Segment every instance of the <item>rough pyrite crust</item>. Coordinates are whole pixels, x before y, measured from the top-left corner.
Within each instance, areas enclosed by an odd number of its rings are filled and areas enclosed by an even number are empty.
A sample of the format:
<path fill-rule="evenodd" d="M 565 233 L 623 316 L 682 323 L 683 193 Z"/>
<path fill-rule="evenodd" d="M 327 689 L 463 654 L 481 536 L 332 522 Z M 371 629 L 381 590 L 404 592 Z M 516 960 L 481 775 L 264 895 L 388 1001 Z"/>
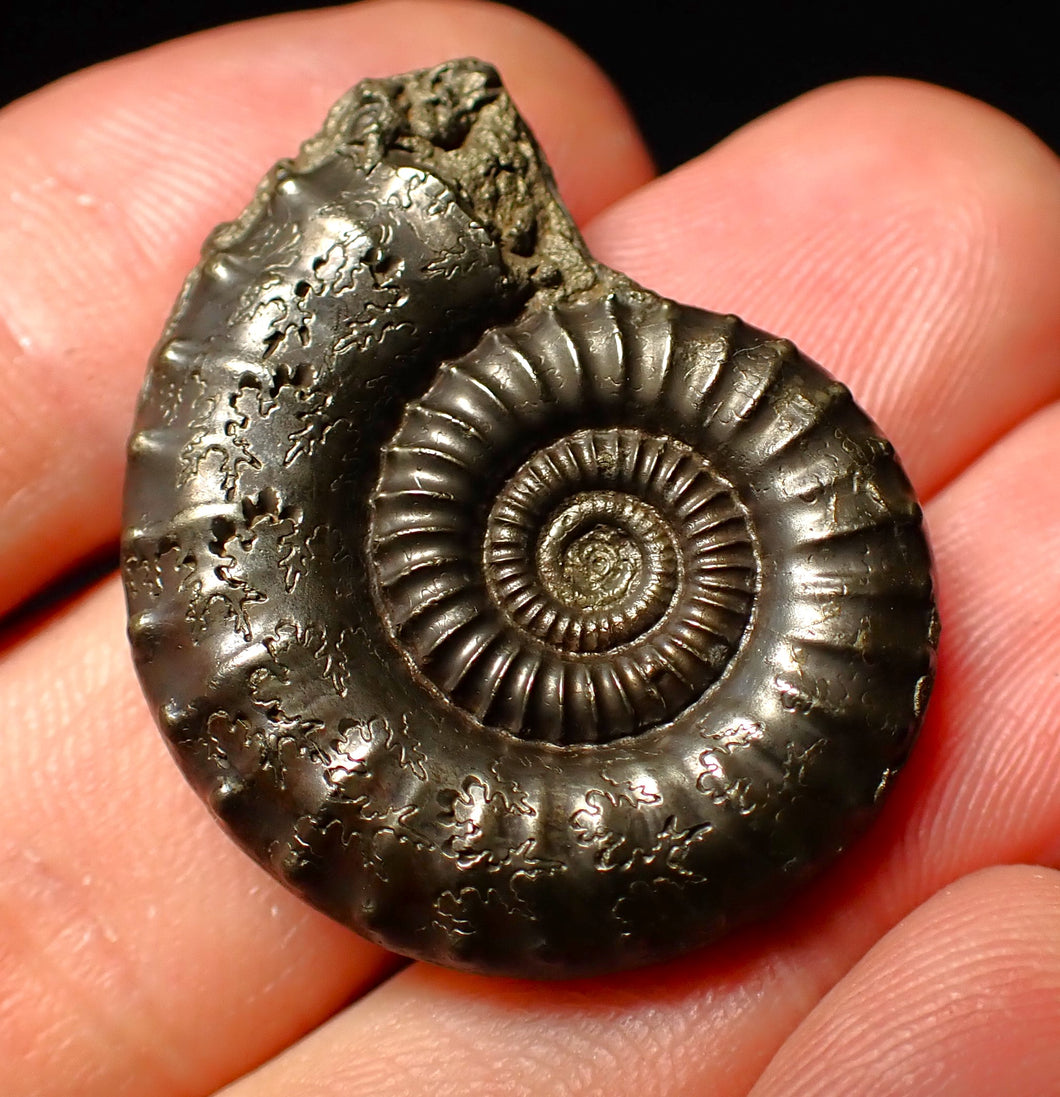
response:
<path fill-rule="evenodd" d="M 211 236 L 151 362 L 130 446 L 122 556 L 133 647 L 144 690 L 185 773 L 233 836 L 285 885 L 369 938 L 408 955 L 471 970 L 547 978 L 589 974 L 644 964 L 702 944 L 775 906 L 865 827 L 914 739 L 930 692 L 938 630 L 929 557 L 914 496 L 888 444 L 841 386 L 789 345 L 731 318 L 667 302 L 593 261 L 557 197 L 536 145 L 489 65 L 467 60 L 356 87 L 332 111 L 321 134 L 272 171 L 243 215 Z"/>

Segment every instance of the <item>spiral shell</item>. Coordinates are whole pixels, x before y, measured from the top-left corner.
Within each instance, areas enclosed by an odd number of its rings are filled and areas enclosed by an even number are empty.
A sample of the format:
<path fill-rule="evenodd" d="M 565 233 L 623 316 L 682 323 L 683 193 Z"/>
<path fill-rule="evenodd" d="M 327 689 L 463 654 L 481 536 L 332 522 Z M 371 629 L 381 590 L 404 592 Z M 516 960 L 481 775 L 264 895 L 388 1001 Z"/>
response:
<path fill-rule="evenodd" d="M 366 936 L 406 954 L 473 970 L 544 977 L 588 974 L 643 964 L 698 945 L 769 909 L 865 827 L 913 741 L 930 692 L 938 627 L 919 509 L 891 449 L 842 387 L 792 347 L 736 320 L 667 302 L 592 261 L 557 198 L 534 143 L 489 66 L 465 61 L 354 88 L 296 160 L 276 167 L 242 218 L 216 231 L 185 288 L 149 371 L 130 448 L 123 561 L 133 645 L 145 692 L 185 772 L 238 842 L 289 887 Z"/>
<path fill-rule="evenodd" d="M 609 297 L 578 307 L 541 311 L 516 328 L 496 330 L 465 358 L 443 367 L 425 395 L 411 404 L 384 454 L 375 496 L 369 557 L 390 631 L 416 667 L 445 695 L 482 723 L 522 736 L 567 744 L 618 739 L 674 718 L 718 677 L 739 643 L 750 617 L 757 567 L 744 507 L 692 445 L 639 428 L 668 422 L 687 399 L 668 353 L 673 344 L 673 311 L 660 303 L 640 317 Z M 645 405 L 631 367 L 655 376 L 661 396 Z M 614 426 L 577 430 L 578 423 L 595 420 Z M 487 514 L 479 501 L 496 500 Z"/>

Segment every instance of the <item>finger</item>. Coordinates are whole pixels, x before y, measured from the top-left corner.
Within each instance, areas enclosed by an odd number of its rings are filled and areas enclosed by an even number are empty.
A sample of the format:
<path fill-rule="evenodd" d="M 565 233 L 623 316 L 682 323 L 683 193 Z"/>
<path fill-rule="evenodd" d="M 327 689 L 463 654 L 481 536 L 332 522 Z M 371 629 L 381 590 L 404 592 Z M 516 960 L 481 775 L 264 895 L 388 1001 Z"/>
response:
<path fill-rule="evenodd" d="M 0 726 L 5 732 L 5 763 L 0 771 L 0 1068 L 9 1097 L 59 1095 L 202 1094 L 281 1048 L 390 969 L 389 957 L 300 903 L 256 867 L 226 838 L 182 780 L 147 715 L 125 651 L 122 596 L 113 578 L 90 593 L 0 661 Z"/>
<path fill-rule="evenodd" d="M 1050 407 L 1007 437 L 943 492 L 928 509 L 937 547 L 944 624 L 940 686 L 922 737 L 872 833 L 779 916 L 697 955 L 626 977 L 560 985 L 479 979 L 417 965 L 397 975 L 226 1095 L 230 1097 L 325 1097 L 353 1092 L 410 1097 L 446 1092 L 445 1079 L 458 1078 L 463 1092 L 596 1094 L 735 1097 L 746 1093 L 788 1035 L 826 991 L 889 929 L 942 886 L 975 869 L 999 862 L 1044 858 L 1051 847 L 1060 853 L 1060 701 L 1054 683 L 1060 640 L 1053 625 L 1060 611 L 1060 578 L 1053 564 L 1060 549 L 1060 519 L 1047 488 L 1051 470 L 1060 459 L 1060 406 Z"/>
<path fill-rule="evenodd" d="M 1060 281 L 1055 276 L 1055 257 L 1060 247 L 1060 164 L 1051 152 L 1019 124 L 982 104 L 941 89 L 894 80 L 862 80 L 820 89 L 757 121 L 712 151 L 612 207 L 589 227 L 588 239 L 598 257 L 666 295 L 736 315 L 788 338 L 845 382 L 890 436 L 921 493 L 931 494 L 1006 430 L 1060 394 Z"/>
<path fill-rule="evenodd" d="M 584 218 L 643 181 L 650 171 L 647 155 L 614 91 L 592 64 L 567 41 L 523 14 L 485 3 L 393 1 L 296 14 L 223 28 L 79 73 L 7 108 L 0 116 L 0 375 L 5 394 L 0 422 L 0 613 L 116 535 L 125 443 L 149 351 L 208 230 L 239 212 L 269 165 L 319 128 L 328 107 L 346 88 L 367 75 L 385 75 L 473 53 L 496 62 L 551 159 L 564 194 L 576 214 Z"/>
<path fill-rule="evenodd" d="M 990 870 L 959 882 L 924 905 L 892 931 L 827 996 L 786 1043 L 753 1090 L 752 1097 L 898 1097 L 912 1093 L 930 1093 L 935 1097 L 994 1097 L 998 1093 L 1047 1095 L 1060 1093 L 1060 877 L 1054 870 L 1015 867 Z"/>

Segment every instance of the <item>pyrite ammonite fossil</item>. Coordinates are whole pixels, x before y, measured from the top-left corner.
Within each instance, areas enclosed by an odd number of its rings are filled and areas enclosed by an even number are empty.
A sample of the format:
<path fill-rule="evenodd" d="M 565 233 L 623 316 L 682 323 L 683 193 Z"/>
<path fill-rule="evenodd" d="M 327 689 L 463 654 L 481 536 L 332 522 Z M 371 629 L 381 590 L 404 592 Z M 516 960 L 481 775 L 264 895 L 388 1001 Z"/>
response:
<path fill-rule="evenodd" d="M 773 906 L 863 829 L 911 745 L 931 690 L 937 622 L 920 511 L 890 447 L 841 386 L 792 347 L 737 320 L 666 301 L 592 260 L 560 202 L 535 143 L 490 66 L 464 61 L 356 86 L 294 160 L 275 166 L 245 213 L 212 234 L 153 356 L 130 445 L 123 564 L 136 660 L 146 694 L 184 771 L 237 841 L 286 885 L 360 933 L 408 955 L 468 969 L 541 977 L 572 976 L 643 964 L 701 944 Z"/>

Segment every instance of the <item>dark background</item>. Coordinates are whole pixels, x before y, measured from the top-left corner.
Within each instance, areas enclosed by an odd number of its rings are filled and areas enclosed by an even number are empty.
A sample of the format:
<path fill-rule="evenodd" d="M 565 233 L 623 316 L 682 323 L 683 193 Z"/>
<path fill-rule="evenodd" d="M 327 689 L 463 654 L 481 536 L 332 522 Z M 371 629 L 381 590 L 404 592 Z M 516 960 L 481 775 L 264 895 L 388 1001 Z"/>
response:
<path fill-rule="evenodd" d="M 968 4 L 925 3 L 906 9 L 901 4 L 872 2 L 757 4 L 744 2 L 683 3 L 616 0 L 529 0 L 514 5 L 556 26 L 581 45 L 615 80 L 631 105 L 663 170 L 689 158 L 763 111 L 817 85 L 847 76 L 888 74 L 915 77 L 949 86 L 989 101 L 1027 124 L 1056 149 L 1060 149 L 1060 61 L 1053 41 L 1040 22 L 1049 4 L 985 3 L 975 15 Z M 18 7 L 6 13 L 0 28 L 0 102 L 5 102 L 83 66 L 198 29 L 300 6 L 296 0 L 198 0 L 80 3 L 16 0 Z"/>

